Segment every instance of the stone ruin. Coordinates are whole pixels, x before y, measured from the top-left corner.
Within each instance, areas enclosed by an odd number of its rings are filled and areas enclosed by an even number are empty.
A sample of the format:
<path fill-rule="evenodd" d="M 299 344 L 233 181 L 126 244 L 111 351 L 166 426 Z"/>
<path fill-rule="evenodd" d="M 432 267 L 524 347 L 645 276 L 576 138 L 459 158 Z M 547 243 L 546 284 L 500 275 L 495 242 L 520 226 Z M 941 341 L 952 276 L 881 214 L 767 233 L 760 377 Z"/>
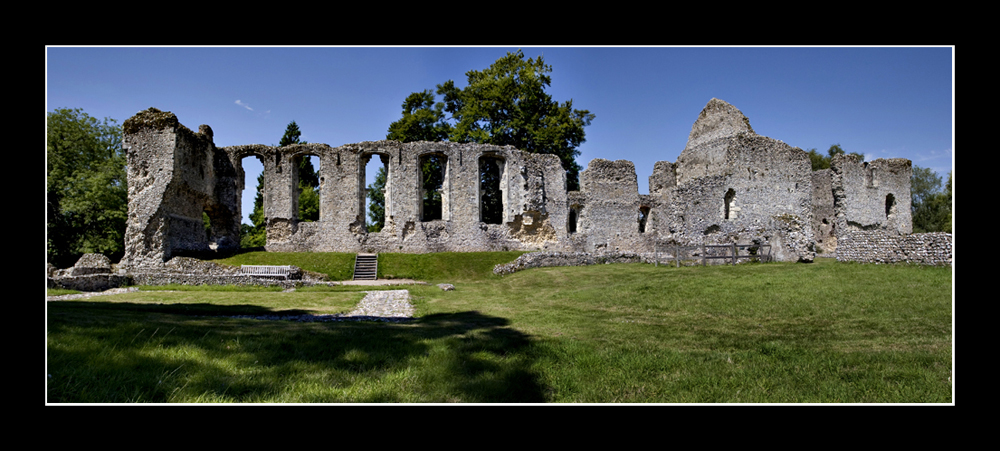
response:
<path fill-rule="evenodd" d="M 332 147 L 325 144 L 298 144 L 282 147 L 254 144 L 217 148 L 209 125 L 201 125 L 197 133 L 181 125 L 174 114 L 149 108 L 124 122 L 124 144 L 128 157 L 129 213 L 123 264 L 127 268 L 162 267 L 171 257 L 239 249 L 244 157 L 257 157 L 264 166 L 263 203 L 267 233 L 266 251 L 307 252 L 398 252 L 407 253 L 517 250 L 586 253 L 653 253 L 674 245 L 769 243 L 777 261 L 812 261 L 817 252 L 835 252 L 838 240 L 855 231 L 902 235 L 911 233 L 910 200 L 911 161 L 902 159 L 860 161 L 849 156 L 836 156 L 830 170 L 813 172 L 806 151 L 755 133 L 746 116 L 727 102 L 712 98 L 695 121 L 686 146 L 676 162 L 657 161 L 649 180 L 649 194 L 638 193 L 636 169 L 631 161 L 594 159 L 580 175 L 580 191 L 567 191 L 566 175 L 557 156 L 526 153 L 509 146 L 440 142 L 371 141 Z M 298 220 L 298 160 L 310 156 L 319 157 L 320 203 L 319 221 L 309 222 Z M 366 164 L 376 157 L 386 168 L 384 228 L 379 232 L 366 231 Z M 421 164 L 431 157 L 441 166 L 440 205 L 429 203 L 421 182 Z M 206 233 L 202 214 L 210 218 L 210 231 Z"/>

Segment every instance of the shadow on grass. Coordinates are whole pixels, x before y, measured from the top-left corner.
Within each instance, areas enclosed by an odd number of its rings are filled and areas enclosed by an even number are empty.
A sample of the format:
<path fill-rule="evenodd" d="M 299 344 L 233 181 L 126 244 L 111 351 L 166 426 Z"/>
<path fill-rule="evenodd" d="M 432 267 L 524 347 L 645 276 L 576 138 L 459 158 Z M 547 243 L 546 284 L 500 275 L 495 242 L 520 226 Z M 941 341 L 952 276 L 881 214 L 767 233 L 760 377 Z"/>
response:
<path fill-rule="evenodd" d="M 77 301 L 48 303 L 48 401 L 52 403 L 191 402 L 445 402 L 486 403 L 507 402 L 530 403 L 545 402 L 544 389 L 532 367 L 537 352 L 528 335 L 511 328 L 507 319 L 470 312 L 430 315 L 405 324 L 366 322 L 337 322 L 307 323 L 223 318 L 203 315 L 278 314 L 270 309 L 252 306 L 115 304 Z"/>

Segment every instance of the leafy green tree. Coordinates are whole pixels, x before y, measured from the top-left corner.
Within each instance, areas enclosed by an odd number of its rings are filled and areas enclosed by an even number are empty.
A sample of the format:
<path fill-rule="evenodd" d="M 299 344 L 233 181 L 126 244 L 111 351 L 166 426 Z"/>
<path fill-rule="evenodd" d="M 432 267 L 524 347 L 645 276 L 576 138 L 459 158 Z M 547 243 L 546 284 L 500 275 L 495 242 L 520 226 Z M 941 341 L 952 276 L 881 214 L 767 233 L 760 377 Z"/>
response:
<path fill-rule="evenodd" d="M 381 231 L 385 224 L 385 202 L 384 191 L 386 180 L 386 173 L 384 167 L 379 167 L 374 180 L 372 184 L 368 185 L 367 192 L 369 201 L 368 212 L 369 223 L 367 227 L 368 232 L 377 232 Z"/>
<path fill-rule="evenodd" d="M 946 190 L 942 191 L 942 178 L 935 172 L 928 168 L 913 166 L 911 181 L 911 206 L 913 233 L 940 232 L 951 232 L 951 205 L 952 201 L 951 186 L 951 176 L 950 172 Z"/>
<path fill-rule="evenodd" d="M 109 118 L 99 121 L 79 109 L 61 108 L 47 114 L 47 260 L 58 267 L 70 267 L 83 253 L 101 253 L 118 262 L 124 254 L 124 238 L 128 213 L 128 199 L 125 152 L 122 147 L 122 130 L 115 120 Z"/>
<path fill-rule="evenodd" d="M 317 221 L 319 218 L 319 184 L 318 175 L 309 157 L 304 156 L 298 160 L 299 176 L 299 219 L 305 221 Z M 286 130 L 279 143 L 279 147 L 295 144 L 307 144 L 307 142 L 300 140 L 301 132 L 296 122 L 293 120 L 286 126 Z"/>
<path fill-rule="evenodd" d="M 405 142 L 423 139 L 440 139 L 446 131 L 448 140 L 455 142 L 471 142 L 500 145 L 510 145 L 527 152 L 558 155 L 567 176 L 567 187 L 571 190 L 579 189 L 578 173 L 583 168 L 575 162 L 579 152 L 577 148 L 585 141 L 584 127 L 589 126 L 595 115 L 586 110 L 573 109 L 572 99 L 561 103 L 553 100 L 544 90 L 551 85 L 552 67 L 545 64 L 542 57 L 525 59 L 522 51 L 508 53 L 483 71 L 472 70 L 466 73 L 468 84 L 461 90 L 450 80 L 437 86 L 436 94 L 443 96 L 443 102 L 434 103 L 430 91 L 411 94 L 404 103 L 403 118 L 391 124 L 387 138 Z M 452 116 L 446 119 L 445 112 Z"/>
<path fill-rule="evenodd" d="M 264 247 L 266 244 L 266 220 L 263 209 L 263 195 L 264 175 L 262 172 L 257 179 L 257 190 L 254 201 L 254 206 L 249 218 L 254 225 L 241 224 L 241 248 L 247 248 Z"/>
<path fill-rule="evenodd" d="M 810 149 L 808 152 L 810 158 L 813 171 L 830 168 L 832 158 L 837 155 L 842 155 L 846 153 L 839 144 L 834 144 L 828 149 L 826 157 L 822 155 L 814 148 Z M 849 153 L 862 159 L 864 159 L 863 155 L 855 152 Z"/>
<path fill-rule="evenodd" d="M 443 111 L 444 103 L 439 102 L 435 104 L 433 91 L 428 90 L 417 93 L 412 93 L 404 100 L 402 113 L 403 117 L 390 125 L 387 139 L 404 142 L 425 141 L 444 141 L 448 139 L 451 131 L 451 126 L 445 119 L 445 115 Z"/>

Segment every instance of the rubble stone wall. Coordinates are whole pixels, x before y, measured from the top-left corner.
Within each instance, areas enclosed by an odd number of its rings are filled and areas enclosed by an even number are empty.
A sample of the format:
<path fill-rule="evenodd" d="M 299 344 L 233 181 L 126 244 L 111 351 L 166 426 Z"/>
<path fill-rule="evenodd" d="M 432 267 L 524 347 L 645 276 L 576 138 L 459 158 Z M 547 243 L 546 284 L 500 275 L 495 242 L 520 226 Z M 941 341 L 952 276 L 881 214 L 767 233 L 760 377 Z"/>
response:
<path fill-rule="evenodd" d="M 907 263 L 927 265 L 952 265 L 953 257 L 953 249 L 952 234 L 939 232 L 904 235 L 900 235 L 883 231 L 854 231 L 838 239 L 837 257 L 838 261 L 848 261 L 868 263 Z"/>
<path fill-rule="evenodd" d="M 884 230 L 897 234 L 912 234 L 911 199 L 910 187 L 912 172 L 912 164 L 910 160 L 902 159 L 878 159 L 871 162 L 863 162 L 855 155 L 837 155 L 831 160 L 832 184 L 835 202 L 836 228 L 841 235 L 856 231 Z"/>
<path fill-rule="evenodd" d="M 144 110 L 124 123 L 125 146 L 129 160 L 129 214 L 125 261 L 127 267 L 161 266 L 175 256 L 238 247 L 244 158 L 257 158 L 262 162 L 268 251 L 402 252 L 406 253 L 514 250 L 593 253 L 651 252 L 656 244 L 771 243 L 777 261 L 811 261 L 816 251 L 816 189 L 807 152 L 753 132 L 748 119 L 736 107 L 712 98 L 695 121 L 687 144 L 676 162 L 656 162 L 648 194 L 638 194 L 636 170 L 631 161 L 594 159 L 581 174 L 581 190 L 568 192 L 565 173 L 557 156 L 532 154 L 510 147 L 465 143 L 375 141 L 332 147 L 325 144 L 298 144 L 278 148 L 256 144 L 217 148 L 207 124 L 194 132 L 180 124 L 173 114 L 153 109 Z M 891 230 L 895 233 L 909 233 L 909 161 L 894 160 L 865 163 L 842 160 L 829 175 L 836 219 L 833 230 Z M 315 223 L 298 220 L 298 160 L 311 156 L 319 157 L 320 217 Z M 367 232 L 365 166 L 371 160 L 383 163 L 387 171 L 385 194 L 385 227 L 379 232 Z M 433 216 L 433 207 L 425 207 L 421 171 L 424 158 L 439 158 L 442 169 L 440 216 Z M 500 180 L 499 198 L 489 204 L 502 206 L 501 219 L 484 221 L 484 206 L 483 167 L 491 167 Z M 480 165 L 486 160 L 499 162 L 495 167 Z M 208 217 L 211 225 L 206 233 L 203 217 Z"/>

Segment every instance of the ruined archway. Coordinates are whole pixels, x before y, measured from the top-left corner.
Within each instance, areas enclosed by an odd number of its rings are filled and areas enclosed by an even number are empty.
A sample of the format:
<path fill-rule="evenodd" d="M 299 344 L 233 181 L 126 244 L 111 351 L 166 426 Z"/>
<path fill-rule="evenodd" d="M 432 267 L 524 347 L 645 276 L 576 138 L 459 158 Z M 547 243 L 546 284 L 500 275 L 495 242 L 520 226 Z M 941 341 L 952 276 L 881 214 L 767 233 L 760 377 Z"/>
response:
<path fill-rule="evenodd" d="M 568 216 L 567 230 L 569 234 L 573 234 L 577 232 L 578 226 L 579 214 L 578 212 L 581 207 L 575 205 L 570 208 Z"/>
<path fill-rule="evenodd" d="M 493 155 L 485 155 L 479 158 L 479 189 L 480 221 L 489 224 L 499 224 L 503 222 L 506 203 L 505 194 L 503 183 L 505 168 L 505 160 L 501 157 Z"/>
<path fill-rule="evenodd" d="M 366 153 L 361 156 L 359 168 L 359 210 L 364 217 L 365 227 L 368 232 L 373 233 L 380 232 L 385 225 L 386 212 L 390 211 L 389 178 L 389 155 L 384 153 Z"/>
<path fill-rule="evenodd" d="M 431 153 L 420 156 L 418 167 L 419 193 L 418 199 L 419 203 L 418 210 L 420 214 L 420 220 L 424 222 L 438 220 L 449 220 L 447 204 L 448 198 L 448 158 L 444 154 L 436 153 Z"/>
<path fill-rule="evenodd" d="M 726 220 L 735 219 L 734 201 L 736 193 L 734 189 L 730 188 L 726 193 L 724 199 L 724 219 Z"/>
<path fill-rule="evenodd" d="M 292 166 L 296 172 L 294 179 L 297 183 L 295 207 L 297 220 L 305 222 L 316 222 L 321 220 L 321 192 L 320 157 L 312 153 L 301 153 L 294 156 Z"/>
<path fill-rule="evenodd" d="M 240 208 L 239 218 L 240 224 L 240 248 L 258 248 L 266 246 L 266 208 L 267 202 L 264 169 L 264 156 L 257 154 L 251 154 L 244 155 L 239 159 L 240 163 Z"/>
<path fill-rule="evenodd" d="M 650 212 L 650 208 L 647 206 L 641 206 L 639 210 L 638 221 L 638 229 L 639 233 L 646 233 L 648 225 L 648 221 Z"/>

